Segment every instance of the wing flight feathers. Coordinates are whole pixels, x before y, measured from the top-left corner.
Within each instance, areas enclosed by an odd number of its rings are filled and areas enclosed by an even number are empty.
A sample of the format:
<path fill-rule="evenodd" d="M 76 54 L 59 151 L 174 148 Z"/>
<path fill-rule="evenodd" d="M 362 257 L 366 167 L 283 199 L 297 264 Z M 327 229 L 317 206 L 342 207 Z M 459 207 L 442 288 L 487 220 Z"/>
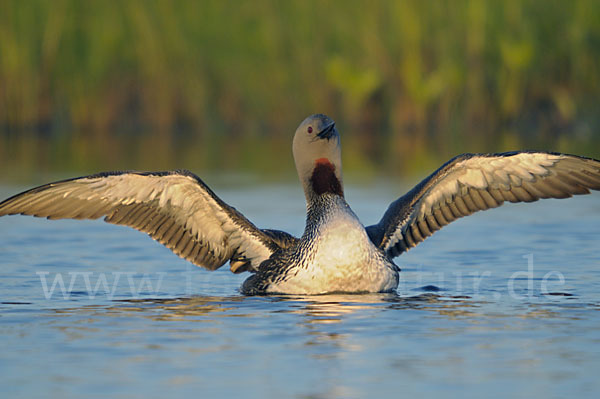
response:
<path fill-rule="evenodd" d="M 129 226 L 146 233 L 186 260 L 207 269 L 214 270 L 233 258 L 245 265 L 244 270 L 253 271 L 283 245 L 294 240 L 292 236 L 286 237 L 287 241 L 280 239 L 281 234 L 274 234 L 266 230 L 260 230 L 234 208 L 224 202 L 199 178 L 187 170 L 153 173 L 131 172 L 110 172 L 51 183 L 18 194 L 0 203 L 0 215 L 21 214 L 58 219 L 96 219 L 103 216 L 106 222 Z M 243 271 L 235 268 L 232 260 L 232 271 Z"/>
<path fill-rule="evenodd" d="M 394 257 L 418 244 L 444 226 L 457 219 L 475 212 L 501 206 L 505 201 L 514 202 L 531 202 L 543 198 L 566 198 L 578 194 L 587 194 L 592 190 L 600 190 L 600 161 L 594 159 L 559 153 L 526 151 L 494 154 L 463 154 L 452 159 L 437 170 L 405 195 L 391 204 L 378 224 L 366 228 L 372 241 L 390 256 Z"/>

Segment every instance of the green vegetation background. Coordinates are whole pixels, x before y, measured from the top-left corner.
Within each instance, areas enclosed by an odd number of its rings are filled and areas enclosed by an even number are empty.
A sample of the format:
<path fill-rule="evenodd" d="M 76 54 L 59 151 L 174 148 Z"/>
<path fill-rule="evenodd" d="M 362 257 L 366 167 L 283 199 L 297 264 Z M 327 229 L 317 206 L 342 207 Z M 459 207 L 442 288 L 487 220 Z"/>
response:
<path fill-rule="evenodd" d="M 345 171 L 368 176 L 378 173 L 418 174 L 461 152 L 492 152 L 526 148 L 557 150 L 600 158 L 600 0 L 384 1 L 237 0 L 167 1 L 0 0 L 0 180 L 35 179 L 48 174 L 97 172 L 101 170 L 190 168 L 197 173 L 219 170 L 248 171 L 270 176 L 292 174 L 291 137 L 299 122 L 313 112 L 327 113 L 337 121 L 343 138 Z"/>

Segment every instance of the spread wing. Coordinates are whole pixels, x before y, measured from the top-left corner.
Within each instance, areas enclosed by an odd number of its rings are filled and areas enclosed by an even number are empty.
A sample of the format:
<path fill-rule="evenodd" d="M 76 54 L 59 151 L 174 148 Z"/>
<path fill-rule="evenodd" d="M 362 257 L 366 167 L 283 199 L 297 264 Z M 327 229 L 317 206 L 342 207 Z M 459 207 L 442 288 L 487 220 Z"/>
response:
<path fill-rule="evenodd" d="M 511 152 L 495 154 L 463 154 L 452 159 L 441 167 L 406 194 L 391 204 L 378 224 L 367 227 L 367 231 L 374 244 L 386 252 L 390 257 L 394 257 L 418 244 L 442 227 L 459 218 L 475 212 L 501 206 L 505 201 L 514 202 L 531 202 L 543 198 L 566 198 L 576 194 L 588 194 L 590 189 L 600 191 L 600 161 L 567 154 L 530 151 L 532 152 Z"/>
<path fill-rule="evenodd" d="M 274 252 L 295 242 L 296 238 L 279 231 L 259 229 L 234 208 L 222 201 L 201 179 L 186 170 L 154 173 L 126 172 L 109 172 L 51 183 L 18 194 L 0 203 L 0 216 L 12 214 L 22 214 L 55 219 L 69 218 L 74 219 L 96 219 L 103 216 L 106 222 L 130 226 L 149 235 L 186 260 L 210 270 L 216 270 L 230 259 L 232 272 L 253 271 Z"/>

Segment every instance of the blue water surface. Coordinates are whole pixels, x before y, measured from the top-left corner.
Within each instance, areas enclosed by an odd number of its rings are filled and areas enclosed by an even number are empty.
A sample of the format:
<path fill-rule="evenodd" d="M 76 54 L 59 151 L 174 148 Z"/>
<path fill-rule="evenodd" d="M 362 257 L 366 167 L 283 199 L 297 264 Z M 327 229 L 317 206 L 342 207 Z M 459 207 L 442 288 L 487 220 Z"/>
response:
<path fill-rule="evenodd" d="M 128 398 L 194 397 L 361 398 L 366 397 L 592 397 L 600 392 L 597 370 L 600 359 L 600 193 L 566 200 L 546 200 L 531 204 L 508 205 L 456 221 L 395 261 L 402 269 L 400 288 L 395 294 L 247 297 L 239 295 L 238 288 L 247 275 L 232 275 L 226 267 L 211 273 L 189 264 L 143 234 L 128 228 L 95 221 L 51 221 L 21 216 L 0 217 L 0 385 L 1 397 L 105 397 Z M 300 236 L 304 226 L 304 197 L 297 184 L 241 185 L 208 181 L 218 194 L 261 227 L 278 228 Z M 347 199 L 366 225 L 376 222 L 390 202 L 403 191 L 400 184 L 388 181 L 348 185 Z M 0 186 L 0 197 L 5 198 L 26 187 Z"/>

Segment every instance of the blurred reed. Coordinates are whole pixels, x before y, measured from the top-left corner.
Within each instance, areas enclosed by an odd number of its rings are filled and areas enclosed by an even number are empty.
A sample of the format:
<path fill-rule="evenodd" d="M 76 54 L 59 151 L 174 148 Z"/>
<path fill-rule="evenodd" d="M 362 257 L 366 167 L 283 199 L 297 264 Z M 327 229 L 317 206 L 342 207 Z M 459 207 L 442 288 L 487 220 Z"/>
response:
<path fill-rule="evenodd" d="M 42 170 L 59 171 L 133 168 L 150 169 L 172 168 L 249 170 L 260 173 L 293 171 L 289 145 L 295 127 L 309 113 L 324 112 L 336 119 L 342 133 L 346 168 L 358 172 L 414 173 L 462 152 L 539 148 L 600 156 L 600 2 L 594 0 L 384 1 L 333 0 L 327 1 L 210 0 L 198 1 L 1 0 L 0 5 L 0 170 L 4 179 L 27 177 Z"/>

